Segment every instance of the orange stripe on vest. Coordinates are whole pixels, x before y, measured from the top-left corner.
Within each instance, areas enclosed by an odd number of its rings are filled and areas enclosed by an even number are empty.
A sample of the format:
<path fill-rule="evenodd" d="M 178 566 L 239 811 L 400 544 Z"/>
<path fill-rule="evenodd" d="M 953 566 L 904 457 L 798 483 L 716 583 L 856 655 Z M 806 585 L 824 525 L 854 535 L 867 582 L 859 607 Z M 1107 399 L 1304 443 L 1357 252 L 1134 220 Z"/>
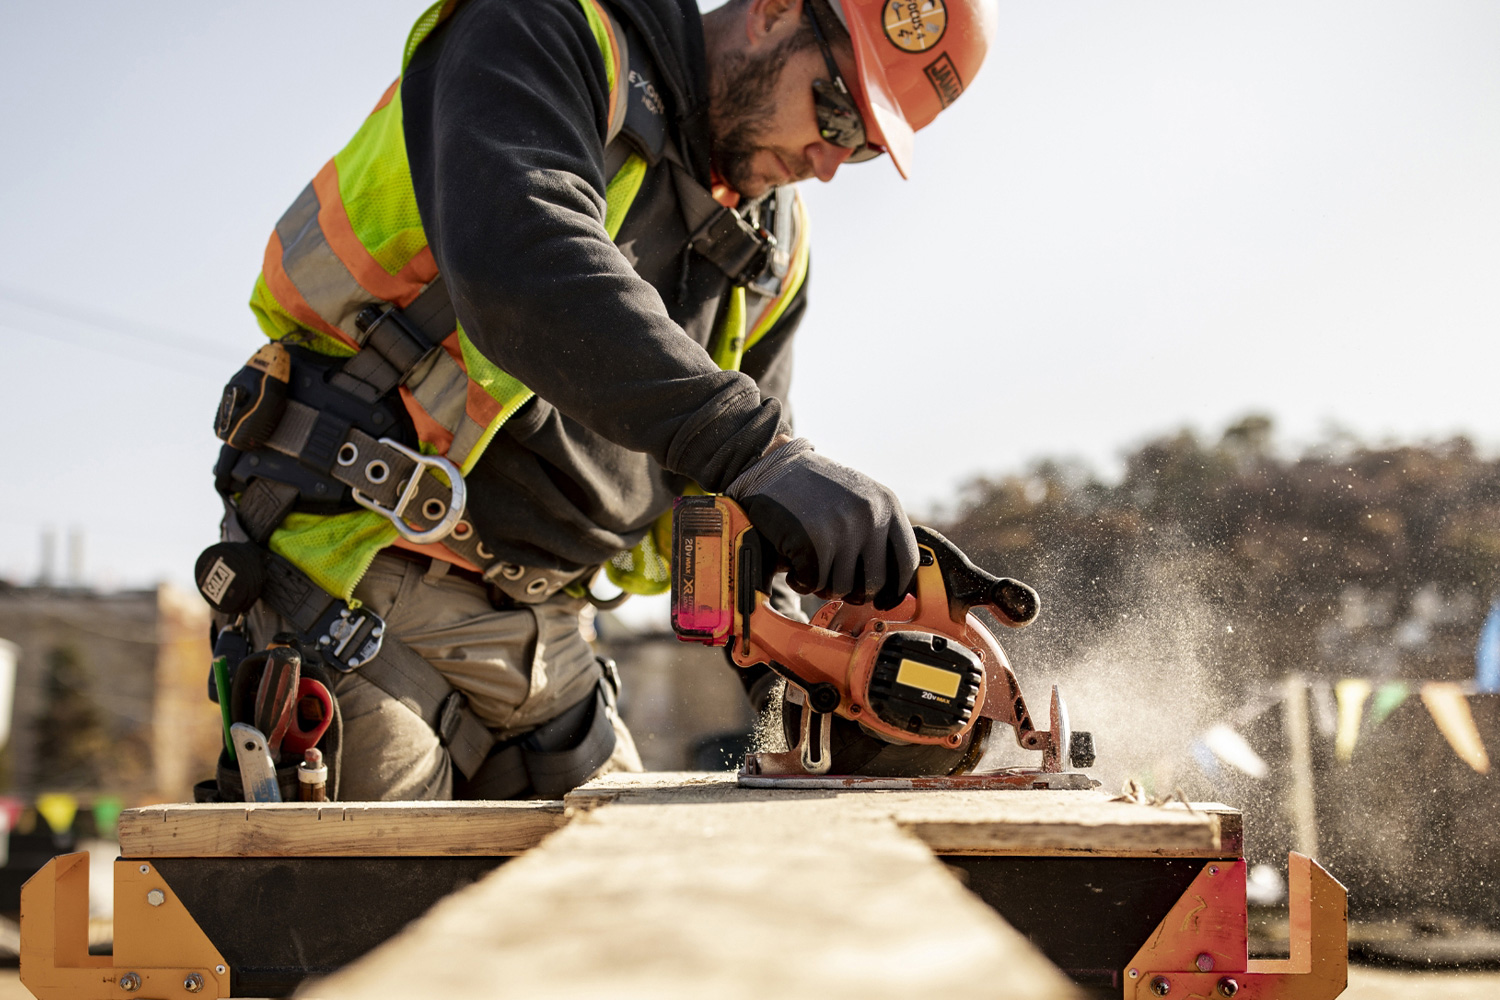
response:
<path fill-rule="evenodd" d="M 375 298 L 393 302 L 403 308 L 409 305 L 426 285 L 437 276 L 437 268 L 429 246 L 425 247 L 395 275 L 391 275 L 371 256 L 354 231 L 341 198 L 335 161 L 330 159 L 314 179 L 313 186 L 320 203 L 318 221 L 327 243 L 359 284 Z"/>

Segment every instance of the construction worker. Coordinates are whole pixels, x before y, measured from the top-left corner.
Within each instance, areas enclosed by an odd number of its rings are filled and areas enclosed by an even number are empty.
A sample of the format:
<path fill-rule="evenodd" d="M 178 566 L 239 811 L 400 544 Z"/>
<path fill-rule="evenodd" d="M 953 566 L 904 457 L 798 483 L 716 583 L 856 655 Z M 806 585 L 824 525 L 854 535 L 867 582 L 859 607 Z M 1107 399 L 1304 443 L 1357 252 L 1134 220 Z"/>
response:
<path fill-rule="evenodd" d="M 217 426 L 226 445 L 215 475 L 227 505 L 226 541 L 264 555 L 263 566 L 239 570 L 222 545 L 199 561 L 200 586 L 217 607 L 248 573 L 257 583 L 242 625 L 252 649 L 288 632 L 334 667 L 342 727 L 339 799 L 556 796 L 607 768 L 640 769 L 631 737 L 616 715 L 613 669 L 595 658 L 578 625 L 599 567 L 626 592 L 663 591 L 672 497 L 695 488 L 734 496 L 782 556 L 796 590 L 894 604 L 915 572 L 917 548 L 901 504 L 889 489 L 792 438 L 786 406 L 793 334 L 806 306 L 810 228 L 793 184 L 884 153 L 906 174 L 915 132 L 959 96 L 979 68 L 995 26 L 982 0 L 734 0 L 702 16 L 692 0 L 448 0 L 422 14 L 406 43 L 400 74 L 350 143 L 327 164 L 276 224 L 250 306 L 271 341 L 227 387 Z"/>

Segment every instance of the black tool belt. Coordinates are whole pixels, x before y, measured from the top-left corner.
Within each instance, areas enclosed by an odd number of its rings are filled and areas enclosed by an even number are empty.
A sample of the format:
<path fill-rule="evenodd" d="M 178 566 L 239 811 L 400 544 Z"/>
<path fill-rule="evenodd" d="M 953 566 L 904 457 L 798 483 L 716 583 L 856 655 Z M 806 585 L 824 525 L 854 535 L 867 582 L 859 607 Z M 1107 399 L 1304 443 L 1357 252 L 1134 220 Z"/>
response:
<path fill-rule="evenodd" d="M 220 542 L 199 556 L 196 575 L 200 591 L 215 609 L 233 618 L 245 613 L 259 599 L 290 624 L 307 650 L 317 650 L 325 666 L 341 674 L 358 670 L 362 676 L 408 708 L 434 730 L 461 775 L 470 776 L 480 767 L 497 740 L 468 705 L 466 698 L 434 667 L 393 636 L 387 635 L 384 621 L 368 608 L 353 609 L 344 601 L 328 594 L 288 561 L 252 542 Z"/>

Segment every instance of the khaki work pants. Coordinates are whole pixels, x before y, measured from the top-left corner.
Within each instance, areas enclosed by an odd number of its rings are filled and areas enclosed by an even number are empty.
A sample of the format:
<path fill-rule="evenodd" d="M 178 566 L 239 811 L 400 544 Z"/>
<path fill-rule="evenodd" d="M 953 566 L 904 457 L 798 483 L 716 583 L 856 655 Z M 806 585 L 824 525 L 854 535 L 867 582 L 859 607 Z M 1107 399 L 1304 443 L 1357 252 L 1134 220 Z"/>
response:
<path fill-rule="evenodd" d="M 502 739 L 518 735 L 548 721 L 593 692 L 602 672 L 579 628 L 579 615 L 587 601 L 559 594 L 544 603 L 497 611 L 481 585 L 446 573 L 440 561 L 431 570 L 404 559 L 379 554 L 355 591 L 356 598 L 385 620 L 388 631 L 439 670 L 468 699 L 471 709 Z M 356 671 L 338 677 L 335 688 L 344 725 L 339 798 L 346 801 L 452 799 L 455 776 L 449 755 L 423 720 Z M 613 754 L 597 774 L 643 770 L 638 753 L 624 721 L 610 712 L 617 743 Z M 262 648 L 276 632 L 287 629 L 279 617 L 258 603 L 246 621 L 253 648 Z"/>

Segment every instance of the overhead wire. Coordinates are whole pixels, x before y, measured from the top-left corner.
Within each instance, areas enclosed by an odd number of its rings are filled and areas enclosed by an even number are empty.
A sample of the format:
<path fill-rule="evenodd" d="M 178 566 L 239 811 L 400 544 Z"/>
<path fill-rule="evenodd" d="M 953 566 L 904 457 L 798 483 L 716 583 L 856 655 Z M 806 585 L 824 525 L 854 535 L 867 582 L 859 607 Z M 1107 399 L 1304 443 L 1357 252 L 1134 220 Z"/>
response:
<path fill-rule="evenodd" d="M 66 324 L 79 324 L 116 337 L 149 344 L 155 349 L 148 362 L 154 367 L 170 369 L 181 374 L 203 377 L 223 378 L 222 370 L 231 370 L 239 359 L 226 346 L 217 346 L 203 340 L 142 324 L 0 284 L 0 300 Z M 135 361 L 145 361 L 138 351 L 127 352 L 63 327 L 55 330 L 42 331 L 20 321 L 10 309 L 0 316 L 0 327 L 47 340 L 63 340 L 72 345 Z M 202 361 L 211 361 L 224 367 L 213 375 L 199 367 L 183 364 L 188 359 L 184 355 Z M 178 352 L 178 356 L 159 352 L 161 348 Z"/>

